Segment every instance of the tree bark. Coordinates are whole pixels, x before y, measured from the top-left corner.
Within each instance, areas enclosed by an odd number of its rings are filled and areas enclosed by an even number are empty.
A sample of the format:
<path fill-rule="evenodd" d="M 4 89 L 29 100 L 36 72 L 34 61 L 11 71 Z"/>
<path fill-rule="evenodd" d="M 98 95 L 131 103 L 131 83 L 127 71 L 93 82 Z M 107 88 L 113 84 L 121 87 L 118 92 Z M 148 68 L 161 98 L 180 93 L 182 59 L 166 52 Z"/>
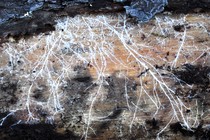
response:
<path fill-rule="evenodd" d="M 126 0 L 120 2 L 116 0 L 70 0 L 72 1 L 66 0 L 20 0 L 22 1 L 14 0 L 0 0 L 0 39 L 6 38 L 11 36 L 15 37 L 19 37 L 23 36 L 36 34 L 42 32 L 54 30 L 55 21 L 58 17 L 67 16 L 74 16 L 78 14 L 90 13 L 107 12 L 119 12 L 124 10 L 124 6 L 130 6 L 134 0 Z M 169 10 L 183 12 L 187 12 L 195 8 L 210 8 L 210 0 L 169 0 L 165 10 Z"/>
<path fill-rule="evenodd" d="M 177 12 L 189 12 L 196 8 L 201 8 L 205 10 L 208 10 L 210 7 L 210 0 L 168 0 L 168 6 L 167 4 L 166 9 Z"/>

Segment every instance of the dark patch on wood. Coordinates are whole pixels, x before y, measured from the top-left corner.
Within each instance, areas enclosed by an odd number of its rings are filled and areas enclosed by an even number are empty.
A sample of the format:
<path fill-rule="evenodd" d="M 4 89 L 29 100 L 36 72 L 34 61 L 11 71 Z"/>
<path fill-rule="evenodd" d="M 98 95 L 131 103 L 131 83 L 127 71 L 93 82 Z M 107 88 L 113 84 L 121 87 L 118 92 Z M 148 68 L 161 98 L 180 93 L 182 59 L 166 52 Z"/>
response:
<path fill-rule="evenodd" d="M 91 90 L 95 87 L 96 87 L 96 84 L 93 83 L 93 79 L 90 75 L 88 69 L 84 69 L 86 68 L 82 66 L 79 66 L 75 67 L 76 70 L 80 70 L 74 78 L 72 78 L 66 79 L 67 82 L 68 83 L 62 86 L 63 93 L 64 93 L 66 97 L 63 103 L 63 107 L 65 108 L 65 115 L 62 117 L 61 124 L 65 125 L 66 129 L 73 132 L 78 131 L 78 129 L 82 129 L 82 126 L 84 126 L 83 118 L 83 111 L 88 110 L 88 107 L 87 102 Z M 82 137 L 81 135 L 80 138 Z"/>
<path fill-rule="evenodd" d="M 4 77 L 7 80 L 2 81 L 2 83 L 0 83 L 0 98 L 1 106 L 3 107 L 7 107 L 11 105 L 11 104 L 15 104 L 16 103 L 18 99 L 16 94 L 18 87 L 18 86 L 17 82 L 12 80 L 12 79 Z"/>
<path fill-rule="evenodd" d="M 127 106 L 126 97 L 127 95 L 128 100 L 128 104 L 131 104 L 131 102 L 136 102 L 137 98 L 137 95 L 135 93 L 137 88 L 137 84 L 134 79 L 130 79 L 118 78 L 114 73 L 113 75 L 106 78 L 106 80 L 108 83 L 108 85 L 105 85 L 105 88 L 109 90 L 108 91 L 107 99 L 106 99 L 108 103 L 113 104 L 114 109 L 115 108 L 120 107 L 118 108 L 123 108 Z"/>
<path fill-rule="evenodd" d="M 4 140 L 8 139 L 13 140 L 27 140 L 31 139 L 36 140 L 47 140 L 45 139 L 54 140 L 59 140 L 57 139 L 66 140 L 70 140 L 68 139 L 75 140 L 79 140 L 80 138 L 75 136 L 72 132 L 68 131 L 63 134 L 57 133 L 55 130 L 55 126 L 54 126 L 50 124 L 41 123 L 37 124 L 18 124 L 8 128 L 0 128 L 1 132 L 0 131 L 1 137 L 1 139 Z"/>
<path fill-rule="evenodd" d="M 178 32 L 184 32 L 185 28 L 185 25 L 176 25 L 172 27 L 174 28 L 174 30 Z"/>
<path fill-rule="evenodd" d="M 47 88 L 47 86 L 43 85 L 41 85 L 33 91 L 33 93 L 32 97 L 36 100 L 40 102 L 46 102 L 47 100 L 47 95 L 49 94 L 46 94 Z"/>
<path fill-rule="evenodd" d="M 208 85 L 210 82 L 210 67 L 206 66 L 201 66 L 197 65 L 197 66 L 189 64 L 184 64 L 186 65 L 183 65 L 181 70 L 177 69 L 173 70 L 174 75 L 178 77 L 176 78 L 179 78 L 181 83 L 193 84 L 202 85 Z"/>
<path fill-rule="evenodd" d="M 9 115 L 3 122 L 1 127 L 0 125 L 0 134 L 2 129 L 6 129 L 11 128 L 9 127 L 17 122 L 17 120 L 12 116 L 14 115 Z M 7 112 L 1 112 L 0 115 L 0 121 L 3 117 L 4 118 L 11 112 L 5 111 Z"/>
<path fill-rule="evenodd" d="M 197 126 L 199 127 L 187 129 L 181 122 L 177 122 L 175 123 L 174 123 L 170 125 L 170 129 L 175 133 L 181 133 L 184 137 L 188 137 L 186 136 L 190 137 L 195 136 L 196 139 L 202 140 L 206 140 L 210 138 L 210 129 L 208 128 L 203 128 L 203 124 L 202 122 Z"/>
<path fill-rule="evenodd" d="M 147 122 L 145 123 L 149 125 L 154 129 L 155 129 L 159 128 L 158 123 L 159 125 L 159 121 L 154 118 L 152 120 L 148 120 L 144 121 Z"/>
<path fill-rule="evenodd" d="M 87 83 L 92 81 L 92 78 L 89 76 L 85 76 L 87 77 L 77 77 L 73 79 L 74 81 L 83 82 L 87 82 Z"/>
<path fill-rule="evenodd" d="M 179 122 L 175 123 L 174 123 L 170 125 L 170 129 L 175 133 L 181 132 L 183 134 L 181 135 L 188 136 L 193 136 L 194 132 L 190 130 L 189 130 L 183 125 Z"/>

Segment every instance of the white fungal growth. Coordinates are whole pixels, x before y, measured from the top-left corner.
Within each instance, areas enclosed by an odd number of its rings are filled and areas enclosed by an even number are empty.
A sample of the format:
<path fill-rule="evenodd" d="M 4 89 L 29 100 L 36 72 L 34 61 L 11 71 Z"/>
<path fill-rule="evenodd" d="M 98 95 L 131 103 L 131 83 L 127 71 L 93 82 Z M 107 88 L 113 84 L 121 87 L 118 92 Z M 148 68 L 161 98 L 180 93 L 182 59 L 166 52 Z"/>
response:
<path fill-rule="evenodd" d="M 98 107 L 97 103 L 105 104 L 108 93 L 104 86 L 110 86 L 106 79 L 109 76 L 115 73 L 116 77 L 124 79 L 124 96 L 127 108 L 119 119 L 122 123 L 130 128 L 130 132 L 135 124 L 139 123 L 143 125 L 145 120 L 149 117 L 162 119 L 165 122 L 157 136 L 166 130 L 171 122 L 178 121 L 182 122 L 189 130 L 192 126 L 198 125 L 198 107 L 193 103 L 186 103 L 180 97 L 175 95 L 176 91 L 174 84 L 178 78 L 174 76 L 171 72 L 165 69 L 158 69 L 157 66 L 170 66 L 171 69 L 186 63 L 195 63 L 199 61 L 200 57 L 205 51 L 209 51 L 209 47 L 205 44 L 198 46 L 194 43 L 196 37 L 190 29 L 186 28 L 186 24 L 195 30 L 201 30 L 206 31 L 206 26 L 202 21 L 205 17 L 199 17 L 201 22 L 199 24 L 189 20 L 187 16 L 180 15 L 180 17 L 166 16 L 157 16 L 147 25 L 134 24 L 127 22 L 126 15 L 122 14 L 117 15 L 89 15 L 77 16 L 73 18 L 67 17 L 57 21 L 56 31 L 52 32 L 47 35 L 43 34 L 29 39 L 22 39 L 17 43 L 5 43 L 4 46 L 3 54 L 7 60 L 12 62 L 12 67 L 0 62 L 1 69 L 7 70 L 13 74 L 17 74 L 21 69 L 22 73 L 19 76 L 19 82 L 23 91 L 19 97 L 19 101 L 15 106 L 17 110 L 27 110 L 28 116 L 27 121 L 21 120 L 22 122 L 39 121 L 34 107 L 38 107 L 48 111 L 48 115 L 45 121 L 52 123 L 57 114 L 63 113 L 65 115 L 66 108 L 64 107 L 69 95 L 65 93 L 62 87 L 69 86 L 66 79 L 73 79 L 78 72 L 74 70 L 75 66 L 86 66 L 91 65 L 91 68 L 87 68 L 90 74 L 93 78 L 93 83 L 83 91 L 91 90 L 85 104 L 88 108 L 79 110 L 82 116 L 83 126 L 78 134 L 87 139 L 89 135 L 95 133 L 94 123 L 102 121 L 101 118 L 106 118 L 109 114 L 105 115 L 97 114 Z M 138 84 L 136 91 L 133 93 L 137 100 L 131 101 L 128 84 L 129 79 L 135 80 Z M 42 100 L 35 100 L 34 95 L 34 89 L 39 89 L 43 94 Z M 184 24 L 184 32 L 174 31 L 174 25 Z M 188 115 L 184 111 L 190 108 L 193 110 Z M 16 63 L 19 58 L 22 62 L 21 66 Z M 1 125 L 6 118 L 2 118 L 0 122 Z M 191 16 L 198 18 L 196 14 Z M 147 16 L 149 17 L 143 20 L 147 20 L 152 16 Z M 47 88 L 41 86 L 45 84 Z M 187 88 L 192 88 L 188 84 Z M 161 11 L 160 7 L 157 12 Z M 204 33 L 208 36 L 208 32 Z M 144 114 L 152 114 L 147 116 Z"/>

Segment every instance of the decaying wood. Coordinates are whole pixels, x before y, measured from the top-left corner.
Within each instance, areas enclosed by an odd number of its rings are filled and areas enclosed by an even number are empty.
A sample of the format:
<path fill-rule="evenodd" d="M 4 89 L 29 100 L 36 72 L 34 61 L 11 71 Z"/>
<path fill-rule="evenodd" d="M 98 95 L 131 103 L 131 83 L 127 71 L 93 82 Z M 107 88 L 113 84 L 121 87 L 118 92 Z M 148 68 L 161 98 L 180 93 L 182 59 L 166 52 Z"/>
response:
<path fill-rule="evenodd" d="M 129 6 L 131 2 L 136 1 L 136 0 L 130 1 L 132 0 L 125 0 L 122 2 L 118 2 L 110 0 L 94 0 L 96 1 L 88 0 L 71 0 L 73 1 L 65 0 L 62 1 L 58 0 L 50 0 L 46 1 L 42 0 L 37 1 L 33 0 L 20 0 L 22 1 L 14 0 L 2 0 L 0 3 L 0 35 L 1 39 L 11 36 L 16 37 L 27 35 L 37 34 L 41 32 L 51 31 L 54 30 L 55 20 L 63 16 L 74 16 L 78 14 L 88 13 L 109 12 L 118 12 L 124 10 L 123 6 Z M 180 0 L 182 1 L 176 0 L 169 0 L 166 9 L 174 11 L 180 11 L 184 12 L 191 11 L 195 8 L 204 8 L 208 9 L 210 6 L 210 2 L 207 0 Z M 150 17 L 145 19 L 148 20 L 152 16 L 148 16 Z M 139 19 L 144 19 L 143 17 Z M 150 9 L 153 7 L 149 7 Z"/>
<path fill-rule="evenodd" d="M 91 13 L 96 13 L 101 11 L 105 12 L 109 12 L 120 11 L 123 9 L 123 5 L 120 3 L 113 3 L 112 1 L 108 0 L 99 0 L 91 2 L 79 0 L 67 1 L 69 0 L 61 1 L 56 0 L 54 1 L 26 1 L 28 0 L 17 1 L 15 0 L 11 1 L 4 0 L 0 2 L 1 7 L 0 18 L 0 36 L 3 37 L 13 36 L 18 37 L 18 36 L 27 35 L 54 30 L 55 20 L 59 17 L 66 16 L 66 15 L 70 16 L 74 16 L 78 14 Z"/>
<path fill-rule="evenodd" d="M 209 93 L 210 89 L 210 40 L 209 36 L 210 22 L 209 13 L 177 14 L 166 13 L 158 15 L 146 24 L 133 24 L 125 19 L 125 14 L 78 15 L 73 18 L 64 18 L 59 20 L 55 27 L 55 31 L 47 34 L 42 34 L 26 39 L 22 38 L 16 42 L 11 39 L 10 42 L 2 44 L 0 59 L 0 100 L 2 113 L 0 113 L 1 136 L 6 139 L 18 138 L 22 139 L 37 138 L 53 139 L 50 135 L 58 139 L 88 139 L 92 140 L 123 139 L 174 139 L 208 139 L 210 135 L 209 127 L 210 103 Z M 10 111 L 15 111 L 7 117 Z"/>
<path fill-rule="evenodd" d="M 1 37 L 17 37 L 55 30 L 55 31 L 27 38 L 21 38 L 16 41 L 12 38 L 1 44 L 0 51 L 0 139 L 60 139 L 64 140 L 75 139 L 105 140 L 110 139 L 187 139 L 208 139 L 210 135 L 209 127 L 210 119 L 210 98 L 209 94 L 210 90 L 210 18 L 205 9 L 210 7 L 210 0 L 169 0 L 165 10 L 174 11 L 172 14 L 168 12 L 158 15 L 145 24 L 135 24 L 127 20 L 125 14 L 116 12 L 124 11 L 123 6 L 129 5 L 131 1 L 115 2 L 111 0 L 98 0 L 94 1 L 84 0 L 61 1 L 57 0 L 27 0 L 18 1 L 14 0 L 0 0 L 0 7 L 4 9 L 0 11 L 0 33 Z M 174 13 L 193 11 L 187 15 Z M 100 13 L 105 13 L 88 15 L 83 13 Z M 202 13 L 203 8 L 206 13 Z"/>

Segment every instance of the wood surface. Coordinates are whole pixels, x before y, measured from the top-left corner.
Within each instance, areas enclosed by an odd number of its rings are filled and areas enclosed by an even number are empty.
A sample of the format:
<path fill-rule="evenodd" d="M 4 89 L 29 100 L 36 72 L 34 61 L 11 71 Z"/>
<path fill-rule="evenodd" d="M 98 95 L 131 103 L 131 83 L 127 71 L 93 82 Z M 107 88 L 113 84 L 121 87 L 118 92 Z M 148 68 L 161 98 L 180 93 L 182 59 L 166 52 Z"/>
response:
<path fill-rule="evenodd" d="M 40 121 L 48 124 L 53 123 L 55 126 L 53 133 L 54 134 L 56 130 L 56 136 L 68 139 L 73 136 L 76 139 L 135 139 L 154 139 L 158 138 L 162 139 L 209 138 L 208 126 L 209 122 L 209 86 L 210 82 L 208 78 L 210 70 L 210 43 L 209 34 L 210 24 L 209 13 L 172 14 L 169 11 L 158 15 L 146 24 L 137 24 L 129 20 L 125 14 L 120 13 L 116 14 L 82 15 L 75 16 L 74 18 L 63 18 L 58 20 L 54 31 L 25 39 L 16 40 L 11 36 L 8 42 L 2 44 L 0 55 L 1 80 L 0 89 L 2 94 L 0 95 L 2 110 L 6 110 L 0 115 L 5 116 L 6 111 L 14 111 L 13 119 L 7 122 L 1 132 L 5 138 L 11 138 L 11 134 L 15 130 L 16 137 L 24 138 L 23 132 L 32 137 L 40 137 L 51 138 L 45 133 L 45 124 L 30 126 L 24 126 L 24 124 L 39 124 Z M 21 120 L 20 125 L 15 125 L 13 129 L 9 129 L 11 125 Z M 33 129 L 38 129 L 42 131 L 37 133 L 33 133 Z M 20 129 L 25 127 L 30 129 Z"/>

